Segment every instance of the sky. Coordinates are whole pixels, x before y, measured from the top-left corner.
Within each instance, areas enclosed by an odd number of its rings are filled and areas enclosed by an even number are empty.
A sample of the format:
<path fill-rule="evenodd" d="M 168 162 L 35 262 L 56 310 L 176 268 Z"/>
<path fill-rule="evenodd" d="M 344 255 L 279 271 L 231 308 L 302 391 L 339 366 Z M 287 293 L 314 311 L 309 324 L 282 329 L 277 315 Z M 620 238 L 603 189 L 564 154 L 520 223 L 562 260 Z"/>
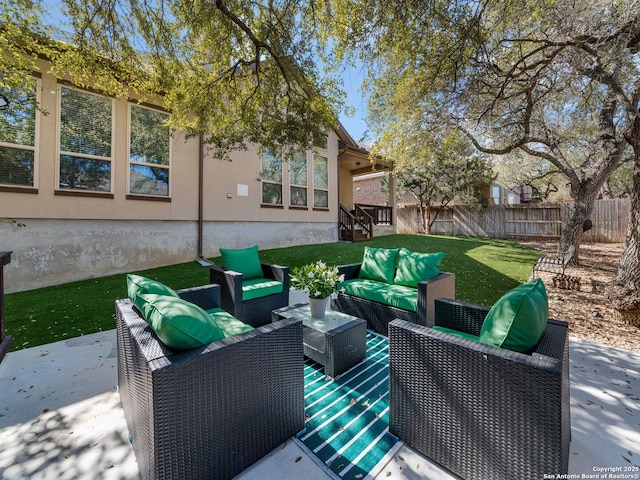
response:
<path fill-rule="evenodd" d="M 347 105 L 354 109 L 355 113 L 349 117 L 342 112 L 339 116 L 340 122 L 353 139 L 362 143 L 370 143 L 369 139 L 365 137 L 368 129 L 365 120 L 367 113 L 367 99 L 361 91 L 361 86 L 364 74 L 362 68 L 351 67 L 347 67 L 344 72 L 343 76 L 344 88 L 347 94 Z"/>

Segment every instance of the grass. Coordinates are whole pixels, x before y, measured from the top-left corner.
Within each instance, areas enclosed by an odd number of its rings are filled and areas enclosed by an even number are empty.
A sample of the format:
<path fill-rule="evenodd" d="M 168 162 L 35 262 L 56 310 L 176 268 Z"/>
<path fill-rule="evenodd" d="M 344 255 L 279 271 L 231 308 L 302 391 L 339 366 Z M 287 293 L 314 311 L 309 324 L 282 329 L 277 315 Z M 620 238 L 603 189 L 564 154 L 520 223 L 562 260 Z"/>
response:
<path fill-rule="evenodd" d="M 525 281 L 530 275 L 537 256 L 536 251 L 517 243 L 505 240 L 462 237 L 411 235 L 400 235 L 381 236 L 365 243 L 330 243 L 261 250 L 260 255 L 262 261 L 294 267 L 321 260 L 333 265 L 337 265 L 361 261 L 365 245 L 386 248 L 404 247 L 417 252 L 446 252 L 440 270 L 456 273 L 456 298 L 490 306 L 506 291 Z M 12 350 L 28 348 L 82 335 L 115 328 L 114 299 L 126 297 L 125 273 L 5 295 L 5 333 L 13 337 Z M 209 283 L 209 269 L 192 262 L 134 272 L 161 281 L 176 290 Z M 221 265 L 220 256 L 210 259 L 216 264 Z"/>

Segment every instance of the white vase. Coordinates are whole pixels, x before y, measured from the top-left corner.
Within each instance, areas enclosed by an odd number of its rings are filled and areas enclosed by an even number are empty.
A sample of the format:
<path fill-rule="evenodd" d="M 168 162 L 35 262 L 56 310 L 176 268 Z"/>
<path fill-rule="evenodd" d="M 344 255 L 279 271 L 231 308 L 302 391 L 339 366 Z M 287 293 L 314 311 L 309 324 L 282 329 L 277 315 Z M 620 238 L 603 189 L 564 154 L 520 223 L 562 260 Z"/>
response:
<path fill-rule="evenodd" d="M 323 319 L 325 316 L 326 311 L 329 299 L 329 297 L 320 299 L 314 298 L 309 298 L 310 309 L 312 318 Z"/>

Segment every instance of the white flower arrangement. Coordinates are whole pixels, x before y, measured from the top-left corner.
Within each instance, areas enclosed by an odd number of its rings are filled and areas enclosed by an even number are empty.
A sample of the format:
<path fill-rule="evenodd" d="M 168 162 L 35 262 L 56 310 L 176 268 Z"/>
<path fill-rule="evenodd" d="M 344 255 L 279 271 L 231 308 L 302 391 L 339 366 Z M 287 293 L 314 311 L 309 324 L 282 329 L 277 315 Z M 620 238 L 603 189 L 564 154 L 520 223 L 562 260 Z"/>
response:
<path fill-rule="evenodd" d="M 344 281 L 344 275 L 340 275 L 336 266 L 329 266 L 325 263 L 321 261 L 291 269 L 290 277 L 290 283 L 292 287 L 299 290 L 308 291 L 310 298 L 321 299 L 326 298 L 336 292 L 338 283 Z"/>

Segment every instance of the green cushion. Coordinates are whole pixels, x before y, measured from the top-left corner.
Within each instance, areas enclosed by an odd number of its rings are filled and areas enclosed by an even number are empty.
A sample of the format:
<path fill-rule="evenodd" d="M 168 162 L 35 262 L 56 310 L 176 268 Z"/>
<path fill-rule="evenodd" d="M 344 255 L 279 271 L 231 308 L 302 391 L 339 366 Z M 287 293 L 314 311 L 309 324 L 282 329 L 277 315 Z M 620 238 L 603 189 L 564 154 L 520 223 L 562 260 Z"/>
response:
<path fill-rule="evenodd" d="M 127 274 L 127 284 L 128 296 L 133 303 L 142 311 L 142 302 L 138 297 L 139 295 L 152 294 L 164 295 L 174 297 L 178 297 L 178 294 L 174 290 L 160 282 L 139 275 L 131 274 Z"/>
<path fill-rule="evenodd" d="M 264 278 L 256 278 L 248 280 L 242 282 L 242 300 L 245 301 L 264 297 L 275 294 L 282 293 L 283 289 L 283 284 L 280 282 L 275 280 Z"/>
<path fill-rule="evenodd" d="M 548 302 L 546 290 L 543 281 L 538 278 L 517 287 L 508 292 L 494 304 L 484 321 L 480 332 L 479 339 L 482 343 L 520 352 L 525 352 L 533 348 L 538 342 L 546 326 L 548 315 Z"/>
<path fill-rule="evenodd" d="M 444 256 L 444 252 L 430 253 L 416 253 L 404 248 L 399 251 L 397 268 L 393 283 L 416 288 L 419 281 L 435 277 L 440 273 L 439 266 Z"/>
<path fill-rule="evenodd" d="M 445 328 L 447 327 L 434 326 L 433 329 L 439 331 L 460 337 L 465 339 L 474 341 L 478 342 L 479 341 L 479 337 L 468 333 L 459 331 L 453 329 Z"/>
<path fill-rule="evenodd" d="M 176 350 L 187 350 L 205 345 L 224 338 L 224 334 L 210 315 L 198 306 L 180 298 L 154 294 L 144 294 L 137 296 L 141 299 L 143 316 L 161 341 L 170 348 Z"/>
<path fill-rule="evenodd" d="M 232 249 L 220 248 L 220 250 L 224 266 L 226 270 L 231 270 L 243 274 L 243 281 L 264 276 L 258 253 L 258 247 L 256 244 L 255 246 L 243 249 Z"/>
<path fill-rule="evenodd" d="M 223 333 L 225 338 L 249 331 L 254 330 L 252 326 L 244 323 L 221 308 L 214 308 L 206 311 Z"/>
<path fill-rule="evenodd" d="M 417 289 L 405 286 L 392 284 L 392 285 L 377 281 L 366 279 L 352 279 L 339 283 L 338 288 L 343 290 L 344 293 L 387 305 L 410 311 L 415 312 L 417 307 Z"/>
<path fill-rule="evenodd" d="M 394 279 L 397 257 L 400 249 L 375 248 L 366 246 L 364 250 L 363 262 L 358 276 L 365 279 L 374 280 L 387 283 L 392 284 Z"/>

